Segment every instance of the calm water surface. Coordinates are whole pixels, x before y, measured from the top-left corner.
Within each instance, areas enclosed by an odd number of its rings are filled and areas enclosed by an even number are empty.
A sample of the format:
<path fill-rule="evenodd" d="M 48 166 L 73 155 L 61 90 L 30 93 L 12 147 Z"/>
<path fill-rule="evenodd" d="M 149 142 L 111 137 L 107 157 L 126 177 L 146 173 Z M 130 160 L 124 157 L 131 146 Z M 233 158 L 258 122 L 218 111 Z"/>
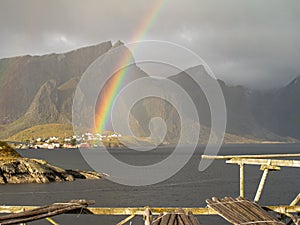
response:
<path fill-rule="evenodd" d="M 202 172 L 197 171 L 203 149 L 199 147 L 186 166 L 174 176 L 164 182 L 149 186 L 139 187 L 133 187 L 116 184 L 104 179 L 100 180 L 78 180 L 71 182 L 40 184 L 0 185 L 0 205 L 43 205 L 55 202 L 67 201 L 73 199 L 91 199 L 97 201 L 95 206 L 104 207 L 133 207 L 142 206 L 165 207 L 206 207 L 205 199 L 215 196 L 220 198 L 226 196 L 231 196 L 235 197 L 239 195 L 239 166 L 227 164 L 223 161 L 214 161 L 209 168 Z M 280 172 L 270 172 L 260 202 L 265 205 L 280 204 L 289 204 L 294 197 L 300 192 L 300 170 L 293 168 L 282 168 Z M 61 149 L 63 150 L 20 150 L 21 156 L 44 159 L 51 163 L 64 168 L 88 170 L 92 170 L 82 157 L 79 150 Z M 292 144 L 282 145 L 231 145 L 223 146 L 219 154 L 259 154 L 282 153 L 300 153 L 300 145 Z M 141 165 L 149 165 L 149 163 L 157 162 L 166 157 L 172 152 L 172 148 L 165 147 L 149 152 L 136 152 L 118 149 L 112 150 L 115 157 L 125 162 Z M 125 217 L 96 216 L 86 215 L 61 215 L 53 218 L 60 224 L 115 224 Z M 262 173 L 257 166 L 245 166 L 246 198 L 253 199 Z M 209 216 L 199 216 L 198 218 L 203 225 L 217 224 L 227 224 L 222 218 Z M 141 224 L 141 218 L 133 219 L 132 224 Z M 46 221 L 42 220 L 31 224 L 50 224 Z"/>

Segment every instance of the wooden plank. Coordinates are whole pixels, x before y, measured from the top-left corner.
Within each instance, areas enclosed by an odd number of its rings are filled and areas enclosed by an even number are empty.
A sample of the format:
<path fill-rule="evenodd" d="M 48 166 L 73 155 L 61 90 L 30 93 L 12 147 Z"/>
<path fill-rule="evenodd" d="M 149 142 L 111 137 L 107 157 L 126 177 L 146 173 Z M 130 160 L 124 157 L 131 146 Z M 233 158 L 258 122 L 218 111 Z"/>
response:
<path fill-rule="evenodd" d="M 144 225 L 150 225 L 151 222 L 150 213 L 151 215 L 149 207 L 146 207 L 145 211 L 144 212 Z"/>
<path fill-rule="evenodd" d="M 230 197 L 226 197 L 221 200 L 224 204 L 227 204 L 227 207 L 231 210 L 235 212 L 237 217 L 241 217 L 241 214 L 244 218 L 243 221 L 245 222 L 249 220 L 256 220 L 256 216 L 257 214 L 252 212 L 245 204 L 242 204 L 245 202 L 238 202 L 241 201 Z"/>
<path fill-rule="evenodd" d="M 177 214 L 173 214 L 175 213 L 171 214 L 170 219 L 169 217 L 168 225 L 174 225 L 175 221 L 177 218 L 175 218 L 179 215 Z"/>
<path fill-rule="evenodd" d="M 179 225 L 178 219 L 178 215 L 177 217 L 176 215 L 175 220 L 173 225 Z"/>
<path fill-rule="evenodd" d="M 278 218 L 273 217 L 269 214 L 261 207 L 258 204 L 241 197 L 234 199 L 230 197 L 226 197 L 220 200 L 216 198 L 212 198 L 212 200 L 207 199 L 208 207 L 212 208 L 217 211 L 219 215 L 225 219 L 233 224 L 237 225 L 244 224 L 253 224 L 276 225 L 280 224 L 284 225 L 285 224 L 277 219 Z"/>
<path fill-rule="evenodd" d="M 14 218 L 10 220 L 1 221 L 1 225 L 9 225 L 14 224 L 25 223 L 37 220 L 46 218 L 65 213 L 66 211 L 65 207 L 64 209 L 57 209 L 57 210 L 46 213 L 40 214 L 34 216 L 24 217 L 21 218 L 21 217 L 14 219 Z M 78 206 L 71 206 L 67 209 L 69 210 L 72 211 L 70 210 L 78 209 Z"/>
<path fill-rule="evenodd" d="M 290 213 L 300 213 L 300 206 L 296 205 L 298 206 L 265 206 L 262 208 L 269 210 L 269 211 L 273 211 L 277 212 L 281 214 Z"/>
<path fill-rule="evenodd" d="M 169 213 L 167 213 L 163 215 L 161 219 L 160 225 L 168 225 L 169 220 L 171 216 L 171 214 Z"/>
<path fill-rule="evenodd" d="M 162 217 L 163 215 L 163 213 L 160 213 L 157 218 L 154 219 L 152 223 L 152 225 L 159 225 Z"/>
<path fill-rule="evenodd" d="M 240 168 L 240 196 L 243 197 L 244 197 L 245 193 L 245 184 L 244 169 L 244 164 L 240 163 L 242 164 L 239 164 Z"/>
<path fill-rule="evenodd" d="M 185 225 L 184 222 L 180 216 L 177 216 L 177 220 L 179 225 Z"/>
<path fill-rule="evenodd" d="M 296 197 L 291 203 L 290 206 L 294 206 L 297 205 L 300 200 L 300 192 Z"/>
<path fill-rule="evenodd" d="M 191 221 L 192 225 L 200 225 L 199 221 L 197 219 L 193 214 L 192 212 L 188 212 L 188 216 L 190 221 Z"/>
<path fill-rule="evenodd" d="M 254 202 L 258 202 L 260 198 L 265 184 L 269 171 L 269 169 L 265 169 L 263 172 L 258 188 L 254 199 Z"/>
<path fill-rule="evenodd" d="M 52 224 L 55 225 L 60 225 L 56 222 L 51 218 L 47 217 L 46 220 Z"/>
<path fill-rule="evenodd" d="M 62 211 L 62 213 L 77 209 L 80 209 L 84 207 L 88 206 L 88 204 L 94 204 L 95 202 L 96 201 L 76 200 L 72 200 L 72 201 L 61 203 L 56 203 L 49 205 L 44 206 L 25 211 L 24 212 L 24 208 L 17 213 L 14 213 L 6 215 L 0 216 L 0 223 L 7 220 L 21 218 L 38 216 L 39 215 L 54 211 Z"/>
<path fill-rule="evenodd" d="M 184 223 L 184 225 L 192 225 L 188 218 L 186 214 L 186 212 L 181 209 L 179 211 L 179 217 L 181 217 L 181 218 Z"/>
<path fill-rule="evenodd" d="M 228 213 L 224 216 L 223 217 L 224 205 L 223 207 L 221 203 L 220 205 L 217 199 L 213 199 L 213 201 L 209 199 L 206 200 L 206 201 L 208 205 L 208 207 L 211 207 L 212 209 L 212 205 L 214 205 L 213 208 L 217 213 L 218 214 L 222 215 L 223 218 L 232 223 L 235 224 L 239 222 L 235 217 L 235 216 L 234 212 Z M 215 204 L 216 203 L 218 204 Z"/>
<path fill-rule="evenodd" d="M 244 158 L 232 158 L 231 160 L 227 160 L 226 163 L 235 164 L 239 164 L 258 165 L 269 165 L 276 166 L 293 167 L 300 167 L 300 160 L 277 160 L 267 159 L 249 158 L 250 159 Z"/>
<path fill-rule="evenodd" d="M 107 215 L 129 215 L 133 214 L 138 215 L 144 215 L 144 212 L 145 208 L 113 208 L 93 207 L 87 207 L 87 208 L 83 210 L 83 212 L 88 214 Z M 216 213 L 214 210 L 207 208 L 182 208 L 187 214 L 190 210 L 194 215 L 216 215 Z M 173 213 L 178 213 L 178 212 L 180 208 L 170 207 L 166 207 L 158 208 L 152 207 L 150 208 L 152 215 L 159 215 L 160 213 L 164 213 L 168 212 Z"/>
<path fill-rule="evenodd" d="M 133 215 L 131 214 L 140 215 L 144 215 L 145 208 L 134 207 L 126 208 L 118 208 L 96 207 L 87 207 L 82 210 L 82 213 L 86 214 L 105 215 Z M 285 205 L 280 205 L 278 206 L 264 206 L 263 208 L 281 213 L 283 212 L 292 213 L 300 213 L 300 205 L 293 206 Z M 40 208 L 37 206 L 0 206 L 0 213 L 4 214 L 5 213 L 11 213 L 22 212 L 24 208 L 24 210 L 28 210 Z M 182 208 L 187 214 L 190 210 L 194 215 L 217 215 L 216 211 L 210 208 L 204 208 Z M 152 215 L 158 215 L 163 212 L 173 212 L 178 213 L 179 208 L 171 207 L 162 207 L 158 208 L 150 208 Z M 64 214 L 78 214 L 80 211 L 73 211 L 71 212 L 67 212 Z"/>
<path fill-rule="evenodd" d="M 220 203 L 221 203 L 225 206 L 225 210 L 224 211 L 228 210 L 231 212 L 233 212 L 236 219 L 242 222 L 245 222 L 254 217 L 255 216 L 250 213 L 249 214 L 247 207 L 243 207 L 243 205 L 239 205 L 239 203 L 237 200 L 230 197 L 226 197 L 222 199 L 221 198 Z"/>
<path fill-rule="evenodd" d="M 272 219 L 273 217 L 259 205 L 253 202 L 250 203 L 251 205 L 246 206 L 249 213 L 258 214 L 260 214 L 260 216 L 263 212 L 263 216 L 269 219 Z M 235 199 L 245 204 L 245 202 L 249 202 L 245 198 L 239 197 Z M 238 205 L 242 205 L 238 202 L 237 203 Z"/>
<path fill-rule="evenodd" d="M 115 225 L 123 225 L 135 217 L 135 215 L 131 215 L 127 217 Z"/>
<path fill-rule="evenodd" d="M 241 158 L 255 158 L 259 159 L 276 158 L 285 158 L 296 157 L 300 157 L 300 153 L 295 153 L 297 154 L 274 154 L 256 155 L 229 155 L 223 156 L 217 155 L 219 156 L 207 155 L 201 155 L 202 159 L 213 159 L 222 160 L 226 159 Z"/>

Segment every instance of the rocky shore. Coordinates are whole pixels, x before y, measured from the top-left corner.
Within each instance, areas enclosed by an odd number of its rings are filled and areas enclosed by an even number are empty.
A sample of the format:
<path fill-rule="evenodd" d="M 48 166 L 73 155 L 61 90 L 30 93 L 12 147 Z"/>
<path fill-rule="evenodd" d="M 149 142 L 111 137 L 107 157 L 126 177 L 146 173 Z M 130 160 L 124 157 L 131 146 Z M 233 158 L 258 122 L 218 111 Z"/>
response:
<path fill-rule="evenodd" d="M 103 177 L 103 175 L 96 172 L 88 171 L 70 170 L 66 170 L 52 165 L 43 160 L 35 159 L 23 158 L 13 149 L 4 142 L 0 142 L 0 184 L 11 183 L 46 183 L 51 182 L 72 181 L 76 179 L 99 179 Z"/>
<path fill-rule="evenodd" d="M 0 183 L 4 184 L 5 183 L 46 183 L 51 182 L 72 181 L 76 179 L 99 179 L 103 177 L 101 174 L 94 172 L 88 171 L 66 170 L 52 165 L 43 160 L 22 158 L 14 158 L 8 159 L 0 160 Z"/>

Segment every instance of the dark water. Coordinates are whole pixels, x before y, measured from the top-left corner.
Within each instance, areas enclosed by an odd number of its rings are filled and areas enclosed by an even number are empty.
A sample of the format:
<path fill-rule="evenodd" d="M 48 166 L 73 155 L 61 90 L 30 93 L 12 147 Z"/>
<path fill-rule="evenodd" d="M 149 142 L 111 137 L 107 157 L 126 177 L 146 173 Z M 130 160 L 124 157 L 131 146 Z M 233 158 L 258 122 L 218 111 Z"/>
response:
<path fill-rule="evenodd" d="M 239 166 L 228 164 L 223 161 L 214 161 L 209 168 L 202 172 L 197 171 L 203 149 L 199 147 L 186 166 L 174 176 L 164 182 L 149 186 L 139 187 L 133 187 L 116 184 L 104 179 L 100 180 L 78 180 L 74 182 L 39 184 L 0 185 L 0 205 L 41 205 L 75 199 L 91 199 L 96 200 L 96 206 L 103 207 L 135 207 L 142 206 L 165 207 L 206 207 L 205 199 L 215 196 L 220 198 L 226 196 L 231 196 L 235 197 L 239 195 Z M 280 172 L 270 172 L 260 202 L 265 205 L 282 204 L 289 204 L 300 191 L 300 170 L 293 168 L 282 168 Z M 29 157 L 45 159 L 50 163 L 66 168 L 87 170 L 91 169 L 82 157 L 79 150 L 23 150 L 19 152 L 25 157 Z M 282 153 L 300 153 L 300 145 L 240 145 L 224 146 L 218 154 L 259 154 Z M 130 163 L 136 162 L 140 165 L 161 160 L 169 155 L 172 149 L 168 148 L 162 148 L 146 154 L 141 152 L 136 153 L 126 150 L 117 149 L 113 150 L 115 157 Z M 88 215 L 61 215 L 53 218 L 60 224 L 115 224 L 125 217 L 94 216 Z M 262 173 L 257 166 L 245 166 L 246 186 L 245 192 L 247 198 L 253 199 Z M 199 216 L 200 224 L 226 224 L 222 218 L 208 216 Z M 132 220 L 133 224 L 141 224 L 141 218 Z M 48 224 L 47 221 L 42 220 L 31 224 Z"/>

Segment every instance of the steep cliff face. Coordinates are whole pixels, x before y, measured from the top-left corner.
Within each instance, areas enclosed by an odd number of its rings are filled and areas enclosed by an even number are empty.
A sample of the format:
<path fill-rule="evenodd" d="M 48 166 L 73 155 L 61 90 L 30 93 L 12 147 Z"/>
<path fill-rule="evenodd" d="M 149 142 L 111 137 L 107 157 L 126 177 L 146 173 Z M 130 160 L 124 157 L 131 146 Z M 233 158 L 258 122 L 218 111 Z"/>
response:
<path fill-rule="evenodd" d="M 73 98 L 74 92 L 76 88 L 77 81 L 72 79 L 58 88 L 56 80 L 53 79 L 46 82 L 42 85 L 37 93 L 28 109 L 25 114 L 18 119 L 4 127 L 1 133 L 0 131 L 0 136 L 7 137 L 14 135 L 17 132 L 31 127 L 39 124 L 56 123 L 68 124 L 71 123 L 71 119 Z M 71 85 L 66 83 L 73 83 Z"/>
<path fill-rule="evenodd" d="M 6 124 L 14 121 L 25 114 L 43 84 L 50 80 L 55 80 L 57 87 L 73 78 L 80 77 L 87 68 L 95 59 L 109 50 L 112 46 L 111 42 L 105 42 L 101 44 L 80 49 L 63 54 L 53 54 L 41 56 L 25 56 L 6 59 L 1 59 L 0 64 L 0 124 Z"/>
<path fill-rule="evenodd" d="M 43 84 L 38 92 L 24 116 L 26 119 L 31 121 L 34 125 L 38 124 L 47 123 L 71 123 L 71 112 L 73 100 L 74 92 L 76 88 L 77 82 L 78 79 L 72 79 L 58 87 L 56 81 L 52 79 Z"/>
<path fill-rule="evenodd" d="M 49 122 L 58 121 L 59 119 L 59 112 L 57 107 L 58 97 L 59 97 L 57 91 L 57 85 L 55 80 L 50 80 L 43 84 L 35 97 L 32 102 L 29 108 L 25 114 L 25 117 L 30 120 L 34 120 L 38 123 L 42 123 L 45 121 Z"/>

